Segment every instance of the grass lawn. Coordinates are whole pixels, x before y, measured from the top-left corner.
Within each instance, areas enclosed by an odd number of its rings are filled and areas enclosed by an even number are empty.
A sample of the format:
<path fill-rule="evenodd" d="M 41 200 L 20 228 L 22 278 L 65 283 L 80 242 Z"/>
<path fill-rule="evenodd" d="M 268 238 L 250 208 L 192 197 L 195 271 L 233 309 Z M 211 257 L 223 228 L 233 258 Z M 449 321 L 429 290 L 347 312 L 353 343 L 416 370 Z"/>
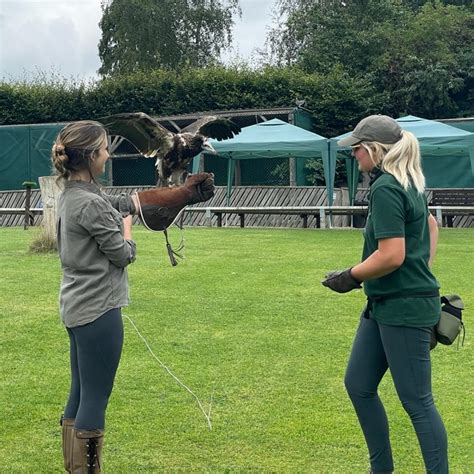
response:
<path fill-rule="evenodd" d="M 105 473 L 202 472 L 367 473 L 368 462 L 364 440 L 343 385 L 345 366 L 365 296 L 360 291 L 338 296 L 321 286 L 320 281 L 326 271 L 355 264 L 361 255 L 362 233 L 356 230 L 292 230 L 195 228 L 185 230 L 187 260 L 172 268 L 167 258 L 163 236 L 135 227 L 134 236 L 138 246 L 138 259 L 129 269 L 132 304 L 122 312 L 132 319 L 157 356 L 197 395 L 211 414 L 212 431 L 193 397 L 160 367 L 126 318 L 123 356 L 108 409 L 104 455 Z M 28 230 L 4 228 L 0 230 L 1 279 L 0 380 L 0 473 L 62 473 L 59 418 L 68 392 L 68 339 L 56 310 L 61 268 L 56 254 L 31 255 L 27 248 L 39 229 Z M 466 302 L 467 338 L 464 348 L 440 346 L 432 353 L 434 394 L 448 431 L 451 473 L 474 473 L 473 428 L 474 397 L 472 344 L 474 296 L 474 231 L 470 229 L 442 229 L 435 268 L 443 293 L 458 292 Z M 388 412 L 397 473 L 424 473 L 416 437 L 387 374 L 379 390 Z M 173 230 L 172 240 L 179 241 L 179 235 Z"/>

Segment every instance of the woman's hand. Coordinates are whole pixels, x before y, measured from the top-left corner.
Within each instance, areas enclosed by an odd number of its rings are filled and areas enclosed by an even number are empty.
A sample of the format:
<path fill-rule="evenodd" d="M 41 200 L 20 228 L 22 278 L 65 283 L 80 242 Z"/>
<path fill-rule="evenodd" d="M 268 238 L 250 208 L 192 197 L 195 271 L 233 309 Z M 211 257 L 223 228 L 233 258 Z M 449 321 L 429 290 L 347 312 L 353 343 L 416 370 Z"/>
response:
<path fill-rule="evenodd" d="M 336 292 L 341 293 L 346 293 L 355 289 L 361 288 L 361 282 L 356 280 L 352 274 L 350 267 L 349 269 L 338 271 L 332 271 L 326 274 L 325 280 L 322 281 L 323 286 L 327 287 Z"/>

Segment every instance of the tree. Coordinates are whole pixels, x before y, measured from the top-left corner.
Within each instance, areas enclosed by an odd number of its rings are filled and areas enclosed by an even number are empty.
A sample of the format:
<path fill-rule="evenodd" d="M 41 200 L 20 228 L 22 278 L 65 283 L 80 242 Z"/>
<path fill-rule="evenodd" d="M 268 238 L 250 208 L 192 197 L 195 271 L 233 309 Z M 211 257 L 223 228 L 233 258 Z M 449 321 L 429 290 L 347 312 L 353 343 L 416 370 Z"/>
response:
<path fill-rule="evenodd" d="M 392 0 L 322 0 L 318 1 L 304 0 L 280 0 L 278 4 L 280 19 L 280 23 L 270 34 L 272 45 L 269 44 L 273 56 L 277 55 L 276 60 L 281 63 L 282 54 L 286 63 L 295 64 L 307 71 L 323 73 L 337 64 L 341 64 L 349 73 L 360 74 L 371 70 L 375 61 L 386 49 L 386 42 L 392 30 L 403 26 L 407 12 L 399 3 Z"/>
<path fill-rule="evenodd" d="M 280 22 L 271 32 L 267 43 L 268 49 L 267 60 L 278 65 L 289 64 L 301 67 L 305 72 L 322 74 L 332 70 L 336 66 L 354 78 L 363 77 L 370 81 L 385 105 L 380 111 L 397 116 L 410 112 L 427 117 L 444 117 L 459 113 L 472 113 L 472 89 L 474 78 L 473 68 L 474 12 L 471 1 L 466 7 L 461 0 L 340 0 L 280 0 L 278 4 Z"/>
<path fill-rule="evenodd" d="M 390 95 L 393 112 L 400 114 L 409 112 L 427 117 L 449 117 L 458 112 L 473 112 L 472 99 L 472 90 L 474 83 L 474 48 L 474 13 L 465 8 L 452 5 L 445 5 L 439 1 L 425 3 L 415 15 L 411 16 L 405 29 L 392 35 L 387 51 L 380 59 L 375 75 L 380 88 Z"/>
<path fill-rule="evenodd" d="M 99 45 L 99 54 L 102 64 L 99 73 L 103 75 L 123 74 L 139 70 L 145 71 L 158 68 L 177 69 L 184 67 L 204 67 L 218 62 L 221 52 L 232 43 L 233 14 L 240 14 L 239 0 L 154 0 L 110 0 L 102 2 L 103 15 L 100 24 L 102 35 Z"/>

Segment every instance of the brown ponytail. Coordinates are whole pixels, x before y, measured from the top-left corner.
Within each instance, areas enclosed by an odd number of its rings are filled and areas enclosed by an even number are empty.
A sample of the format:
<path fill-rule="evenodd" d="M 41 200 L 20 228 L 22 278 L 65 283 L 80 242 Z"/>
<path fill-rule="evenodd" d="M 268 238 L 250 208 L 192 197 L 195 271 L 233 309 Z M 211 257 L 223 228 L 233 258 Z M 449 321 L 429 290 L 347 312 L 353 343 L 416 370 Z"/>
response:
<path fill-rule="evenodd" d="M 59 133 L 52 148 L 52 162 L 59 180 L 67 180 L 70 176 L 72 171 L 88 170 L 92 179 L 94 179 L 90 167 L 93 156 L 101 147 L 107 139 L 107 135 L 104 128 L 100 123 L 93 121 L 81 121 L 71 123 L 65 126 Z"/>

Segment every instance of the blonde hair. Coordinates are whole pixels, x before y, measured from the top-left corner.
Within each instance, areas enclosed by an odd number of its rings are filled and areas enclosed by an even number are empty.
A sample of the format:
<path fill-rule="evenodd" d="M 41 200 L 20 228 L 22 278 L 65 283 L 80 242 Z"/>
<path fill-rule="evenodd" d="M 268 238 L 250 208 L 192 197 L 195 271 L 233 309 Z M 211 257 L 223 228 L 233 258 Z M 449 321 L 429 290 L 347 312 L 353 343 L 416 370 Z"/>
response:
<path fill-rule="evenodd" d="M 78 121 L 66 125 L 59 133 L 52 147 L 52 161 L 59 181 L 62 179 L 67 180 L 73 171 L 88 170 L 91 176 L 92 180 L 94 180 L 91 170 L 91 161 L 95 154 L 103 145 L 107 140 L 107 135 L 105 129 L 99 122 L 91 121 Z"/>
<path fill-rule="evenodd" d="M 365 142 L 361 144 L 368 152 L 373 164 L 378 167 L 383 171 L 393 175 L 406 191 L 412 184 L 419 193 L 423 193 L 425 189 L 425 178 L 422 171 L 421 164 L 421 159 L 419 143 L 416 137 L 410 132 L 402 130 L 402 138 L 394 144 L 384 144 L 377 142 Z"/>

